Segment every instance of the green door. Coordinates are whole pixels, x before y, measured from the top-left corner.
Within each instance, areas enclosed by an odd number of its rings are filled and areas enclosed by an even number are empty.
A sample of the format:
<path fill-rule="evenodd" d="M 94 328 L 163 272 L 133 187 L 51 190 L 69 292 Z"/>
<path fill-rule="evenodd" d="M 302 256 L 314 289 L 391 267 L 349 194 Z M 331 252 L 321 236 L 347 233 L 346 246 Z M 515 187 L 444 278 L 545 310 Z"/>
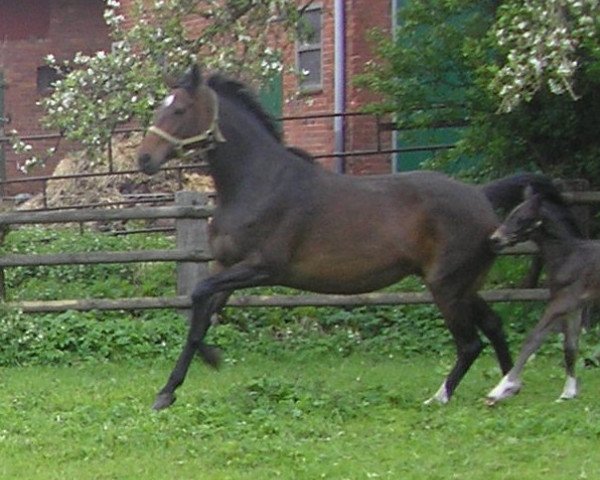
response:
<path fill-rule="evenodd" d="M 396 147 L 399 151 L 393 159 L 392 166 L 394 172 L 414 170 L 422 168 L 423 162 L 445 152 L 456 144 L 461 138 L 465 124 L 463 120 L 451 123 L 446 122 L 437 127 L 415 129 L 399 132 L 396 137 Z M 437 84 L 432 84 L 426 104 L 423 108 L 443 108 L 445 102 L 451 101 L 455 104 L 465 102 L 465 91 L 459 87 L 450 85 L 460 85 L 458 65 L 450 66 L 445 79 Z M 476 160 L 468 158 L 462 158 L 448 167 L 449 173 L 456 172 L 473 164 Z M 395 0 L 393 11 L 396 25 L 401 21 L 397 15 L 409 2 L 419 0 Z M 463 18 L 461 14 L 456 17 L 447 19 L 449 23 L 460 27 Z M 422 30 L 422 35 L 428 35 L 428 27 L 424 26 Z M 478 8 L 476 1 L 473 8 Z M 402 111 L 397 113 L 402 116 Z"/>
<path fill-rule="evenodd" d="M 259 91 L 259 96 L 261 103 L 270 114 L 275 118 L 281 118 L 282 114 L 283 99 L 282 78 L 282 74 L 277 74 L 264 84 Z"/>
<path fill-rule="evenodd" d="M 452 147 L 460 139 L 461 131 L 461 127 L 438 127 L 440 128 L 422 129 L 414 130 L 410 132 L 402 132 L 397 136 L 396 147 L 400 151 L 396 153 L 393 167 L 396 172 L 420 169 L 423 163 L 436 155 L 445 151 Z"/>

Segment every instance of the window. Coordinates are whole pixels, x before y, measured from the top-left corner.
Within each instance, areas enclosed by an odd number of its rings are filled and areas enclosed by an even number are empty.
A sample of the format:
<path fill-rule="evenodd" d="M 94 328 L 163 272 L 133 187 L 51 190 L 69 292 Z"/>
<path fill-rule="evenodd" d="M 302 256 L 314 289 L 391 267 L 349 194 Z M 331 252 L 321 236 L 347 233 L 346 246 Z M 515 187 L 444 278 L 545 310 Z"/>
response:
<path fill-rule="evenodd" d="M 321 59 L 322 47 L 321 35 L 322 19 L 322 8 L 319 6 L 312 6 L 302 13 L 298 26 L 297 57 L 297 68 L 300 76 L 299 85 L 301 91 L 310 91 L 322 89 L 322 63 Z"/>
<path fill-rule="evenodd" d="M 64 74 L 59 70 L 52 66 L 42 66 L 37 68 L 37 90 L 39 94 L 45 95 L 50 94 L 53 90 L 54 83 L 58 80 L 64 78 Z"/>

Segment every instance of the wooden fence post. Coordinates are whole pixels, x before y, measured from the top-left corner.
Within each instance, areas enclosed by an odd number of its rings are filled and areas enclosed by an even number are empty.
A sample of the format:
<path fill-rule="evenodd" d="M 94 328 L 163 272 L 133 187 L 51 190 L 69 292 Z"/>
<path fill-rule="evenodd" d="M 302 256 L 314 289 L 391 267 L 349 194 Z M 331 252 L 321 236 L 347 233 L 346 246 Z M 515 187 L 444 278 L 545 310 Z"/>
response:
<path fill-rule="evenodd" d="M 4 302 L 6 299 L 5 272 L 4 269 L 5 268 L 0 266 L 0 301 Z M 5 224 L 0 224 L 0 246 L 4 243 L 5 238 L 9 231 L 9 225 Z M 0 87 L 1 89 L 1 84 Z M 1 123 L 1 118 L 0 121 Z"/>
<path fill-rule="evenodd" d="M 200 249 L 204 251 L 208 251 L 208 241 L 207 232 L 208 220 L 195 218 L 179 218 L 175 220 L 176 236 L 176 241 L 177 249 L 184 250 Z M 190 295 L 197 283 L 208 275 L 208 263 L 204 262 L 177 262 L 177 295 Z M 207 206 L 209 196 L 200 192 L 192 191 L 178 191 L 175 195 L 175 201 L 177 206 Z M 189 314 L 188 309 L 182 312 Z"/>

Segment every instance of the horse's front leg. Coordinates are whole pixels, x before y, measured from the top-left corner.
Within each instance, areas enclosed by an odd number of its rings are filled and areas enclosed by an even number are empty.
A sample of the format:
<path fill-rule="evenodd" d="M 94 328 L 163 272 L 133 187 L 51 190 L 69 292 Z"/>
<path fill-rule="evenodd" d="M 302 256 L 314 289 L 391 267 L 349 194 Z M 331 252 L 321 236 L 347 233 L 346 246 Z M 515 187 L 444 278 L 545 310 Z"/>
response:
<path fill-rule="evenodd" d="M 579 306 L 580 300 L 564 290 L 561 295 L 552 300 L 546 309 L 542 317 L 531 332 L 528 335 L 522 347 L 514 366 L 488 394 L 486 398 L 486 404 L 493 405 L 499 401 L 510 397 L 519 392 L 522 386 L 521 375 L 523 369 L 530 356 L 537 351 L 555 324 Z"/>
<path fill-rule="evenodd" d="M 242 288 L 264 285 L 269 276 L 266 272 L 258 267 L 244 264 L 238 264 L 209 277 L 198 284 L 192 294 L 192 301 L 191 318 L 186 341 L 174 368 L 170 375 L 166 384 L 159 392 L 153 405 L 154 410 L 159 410 L 169 407 L 176 399 L 174 392 L 183 382 L 195 353 L 199 352 L 205 362 L 212 366 L 218 366 L 218 356 L 214 348 L 205 344 L 204 340 L 211 321 L 210 317 L 214 310 L 223 305 L 220 299 L 225 298 L 220 293 Z"/>

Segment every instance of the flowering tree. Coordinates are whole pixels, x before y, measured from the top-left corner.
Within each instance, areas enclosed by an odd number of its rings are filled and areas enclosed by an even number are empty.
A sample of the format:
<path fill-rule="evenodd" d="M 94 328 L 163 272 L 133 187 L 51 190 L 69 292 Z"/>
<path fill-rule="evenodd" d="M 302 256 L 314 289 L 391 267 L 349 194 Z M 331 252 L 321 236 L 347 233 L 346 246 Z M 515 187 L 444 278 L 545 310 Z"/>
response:
<path fill-rule="evenodd" d="M 133 20 L 127 29 L 119 0 L 107 0 L 105 19 L 112 32 L 113 48 L 111 52 L 99 52 L 92 56 L 78 54 L 72 61 L 59 64 L 52 55 L 47 58 L 49 64 L 62 72 L 67 72 L 62 79 L 55 82 L 53 93 L 40 102 L 46 113 L 41 123 L 48 129 L 60 131 L 66 138 L 80 142 L 87 150 L 88 155 L 97 157 L 117 126 L 134 119 L 142 124 L 147 123 L 158 99 L 165 95 L 164 74 L 178 75 L 194 61 L 198 61 L 206 68 L 224 71 L 247 80 L 261 82 L 282 70 L 281 51 L 275 47 L 294 34 L 299 12 L 296 2 L 289 0 L 156 0 L 152 2 L 136 0 L 133 9 L 129 14 Z M 13 147 L 18 153 L 31 152 L 31 146 L 20 140 L 15 132 Z M 44 161 L 39 157 L 32 157 L 26 162 L 25 169 Z M 200 23 L 202 27 L 191 30 L 186 26 Z"/>
<path fill-rule="evenodd" d="M 596 113 L 600 108 L 600 29 L 599 0 L 446 0 L 442 2 L 431 0 L 412 0 L 404 4 L 394 40 L 376 35 L 378 55 L 368 66 L 361 80 L 364 85 L 382 94 L 382 100 L 371 107 L 377 111 L 395 114 L 399 128 L 408 136 L 415 130 L 468 122 L 454 150 L 432 160 L 428 167 L 441 168 L 459 158 L 477 158 L 475 174 L 505 173 L 519 169 L 539 169 L 556 175 L 584 176 L 600 184 L 600 117 Z"/>
<path fill-rule="evenodd" d="M 553 94 L 561 95 L 567 93 L 576 101 L 579 97 L 576 84 L 577 70 L 585 66 L 587 56 L 599 54 L 600 29 L 599 0 L 512 0 L 505 3 L 501 8 L 492 32 L 496 38 L 499 49 L 505 54 L 503 64 L 496 74 L 491 85 L 500 98 L 500 110 L 511 111 L 522 101 L 530 101 L 537 92 L 546 85 Z"/>

